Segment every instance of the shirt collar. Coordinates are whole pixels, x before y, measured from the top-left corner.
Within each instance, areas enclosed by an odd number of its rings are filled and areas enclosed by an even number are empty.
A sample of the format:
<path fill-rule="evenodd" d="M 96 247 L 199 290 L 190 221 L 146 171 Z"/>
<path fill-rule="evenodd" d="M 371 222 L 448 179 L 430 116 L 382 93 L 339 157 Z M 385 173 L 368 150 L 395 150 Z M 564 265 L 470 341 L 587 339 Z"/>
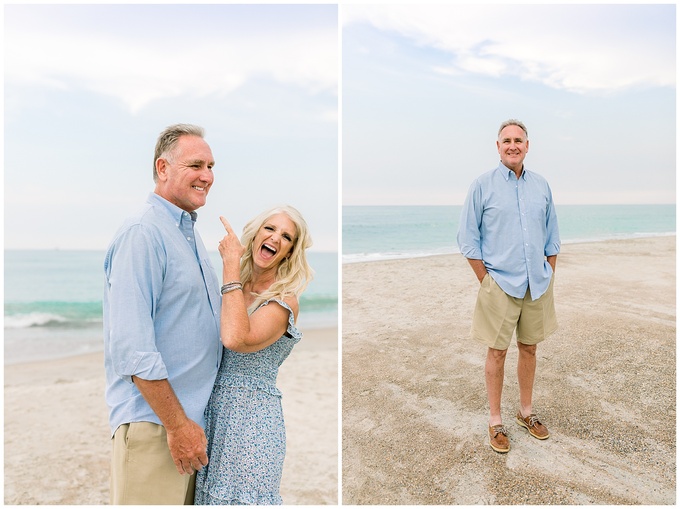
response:
<path fill-rule="evenodd" d="M 498 170 L 499 170 L 505 179 L 507 181 L 508 181 L 511 174 L 514 176 L 514 171 L 508 168 L 501 162 L 499 162 Z M 526 175 L 527 171 L 526 169 L 526 165 L 524 165 L 523 168 L 522 173 L 519 178 L 523 178 L 526 182 Z"/>
<path fill-rule="evenodd" d="M 160 205 L 170 214 L 177 224 L 181 223 L 183 219 L 187 219 L 190 218 L 195 224 L 198 214 L 195 212 L 187 212 L 173 204 L 156 193 L 150 193 L 148 200 L 151 203 L 156 203 Z"/>

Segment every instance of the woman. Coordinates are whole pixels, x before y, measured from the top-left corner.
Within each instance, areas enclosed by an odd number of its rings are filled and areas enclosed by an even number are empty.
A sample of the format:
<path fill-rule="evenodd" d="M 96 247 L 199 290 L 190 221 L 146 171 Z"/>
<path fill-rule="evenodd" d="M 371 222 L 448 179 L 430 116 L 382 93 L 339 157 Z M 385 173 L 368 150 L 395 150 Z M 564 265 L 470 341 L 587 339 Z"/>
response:
<path fill-rule="evenodd" d="M 219 245 L 223 266 L 221 337 L 225 347 L 220 368 L 206 412 L 206 430 L 209 464 L 197 473 L 195 504 L 214 505 L 283 504 L 279 492 L 286 441 L 280 393 L 275 384 L 279 367 L 302 336 L 295 325 L 299 308 L 298 297 L 311 279 L 312 272 L 306 260 L 305 250 L 312 244 L 305 221 L 296 209 L 286 206 L 266 211 L 246 225 L 240 242 L 227 221 L 221 218 L 227 232 Z"/>

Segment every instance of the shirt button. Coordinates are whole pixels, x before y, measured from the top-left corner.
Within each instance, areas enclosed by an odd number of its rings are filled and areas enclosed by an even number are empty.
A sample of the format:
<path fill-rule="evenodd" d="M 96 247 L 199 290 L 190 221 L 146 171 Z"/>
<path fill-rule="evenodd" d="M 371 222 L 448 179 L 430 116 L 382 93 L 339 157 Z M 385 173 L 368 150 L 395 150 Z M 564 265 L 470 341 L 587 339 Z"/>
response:
<path fill-rule="evenodd" d="M 187 237 L 187 240 L 191 240 L 191 237 Z"/>

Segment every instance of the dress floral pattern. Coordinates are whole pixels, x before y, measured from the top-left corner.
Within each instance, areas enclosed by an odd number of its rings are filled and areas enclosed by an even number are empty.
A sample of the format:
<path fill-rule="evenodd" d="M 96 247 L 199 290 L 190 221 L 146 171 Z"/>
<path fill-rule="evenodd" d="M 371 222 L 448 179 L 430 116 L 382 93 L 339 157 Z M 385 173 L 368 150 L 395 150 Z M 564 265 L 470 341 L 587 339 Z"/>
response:
<path fill-rule="evenodd" d="M 275 387 L 279 367 L 302 337 L 302 333 L 295 327 L 293 310 L 285 303 L 277 298 L 263 302 L 257 309 L 274 301 L 289 311 L 289 320 L 286 334 L 268 347 L 253 353 L 238 353 L 224 348 L 221 364 L 205 414 L 209 464 L 196 475 L 195 505 L 278 505 L 283 503 L 279 491 L 286 446 L 286 436 L 281 401 L 282 393 Z"/>

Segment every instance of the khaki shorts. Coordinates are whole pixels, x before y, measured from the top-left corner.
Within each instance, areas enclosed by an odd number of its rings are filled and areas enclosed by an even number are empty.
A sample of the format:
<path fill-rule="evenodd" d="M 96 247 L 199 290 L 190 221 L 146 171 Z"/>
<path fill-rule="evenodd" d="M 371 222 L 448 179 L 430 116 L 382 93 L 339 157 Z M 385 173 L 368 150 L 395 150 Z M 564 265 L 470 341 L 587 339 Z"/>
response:
<path fill-rule="evenodd" d="M 167 442 L 167 435 L 164 427 L 151 422 L 137 422 L 122 425 L 117 429 L 112 440 L 112 461 L 110 491 L 110 500 L 112 505 L 192 505 L 194 498 L 195 475 L 181 475 L 177 470 L 171 456 Z"/>
<path fill-rule="evenodd" d="M 475 308 L 471 333 L 472 338 L 483 343 L 490 348 L 501 350 L 505 350 L 509 347 L 515 328 L 518 342 L 527 345 L 534 345 L 544 340 L 557 329 L 557 323 L 554 306 L 553 289 L 553 277 L 546 292 L 536 300 L 532 302 L 529 289 L 524 298 L 517 298 L 507 295 L 488 273 L 482 281 L 479 291 Z"/>

